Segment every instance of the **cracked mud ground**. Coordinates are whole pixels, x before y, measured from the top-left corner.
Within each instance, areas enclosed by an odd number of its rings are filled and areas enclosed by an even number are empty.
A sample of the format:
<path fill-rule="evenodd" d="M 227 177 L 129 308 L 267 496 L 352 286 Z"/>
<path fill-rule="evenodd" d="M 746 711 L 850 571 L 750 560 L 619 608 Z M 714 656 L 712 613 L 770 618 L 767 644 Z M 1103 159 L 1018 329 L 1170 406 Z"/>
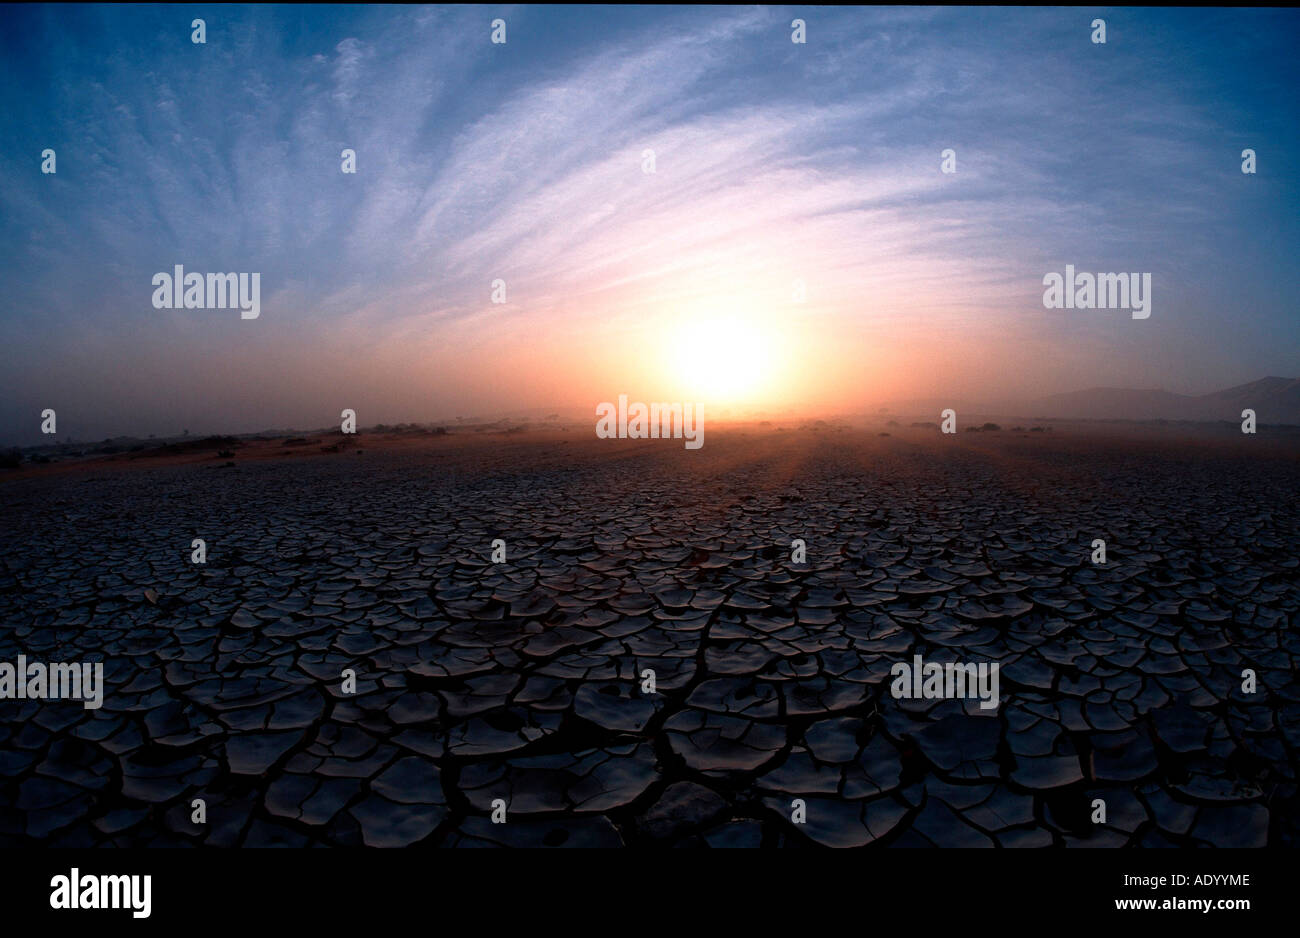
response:
<path fill-rule="evenodd" d="M 942 438 L 935 432 L 713 432 L 695 453 L 675 441 L 603 442 L 584 432 L 432 440 L 390 450 L 363 436 L 357 453 L 146 467 L 109 467 L 1 482 L 0 660 L 104 661 L 105 701 L 97 712 L 70 701 L 0 701 L 0 843 L 78 845 L 303 845 L 1126 846 L 1298 844 L 1300 688 L 1296 681 L 1300 448 L 1250 439 L 1193 441 L 1009 433 Z M 894 700 L 888 669 L 916 654 L 935 661 L 998 662 L 1002 706 L 987 712 L 974 700 Z M 189 562 L 192 538 L 207 540 L 207 565 Z M 1107 564 L 1089 563 L 1092 539 L 1107 540 Z M 807 540 L 807 564 L 790 563 L 791 539 Z M 807 801 L 807 825 L 790 823 L 792 799 Z M 206 800 L 207 825 L 190 823 L 192 799 Z M 506 540 L 507 563 L 490 564 L 492 538 Z M 654 669 L 658 694 L 640 694 L 642 670 Z M 356 669 L 357 694 L 341 693 L 343 669 Z M 508 823 L 489 820 L 495 798 L 508 803 Z M 1256 671 L 1258 692 L 1242 693 L 1242 669 Z M 1106 801 L 1106 823 L 1091 823 L 1093 799 Z"/>

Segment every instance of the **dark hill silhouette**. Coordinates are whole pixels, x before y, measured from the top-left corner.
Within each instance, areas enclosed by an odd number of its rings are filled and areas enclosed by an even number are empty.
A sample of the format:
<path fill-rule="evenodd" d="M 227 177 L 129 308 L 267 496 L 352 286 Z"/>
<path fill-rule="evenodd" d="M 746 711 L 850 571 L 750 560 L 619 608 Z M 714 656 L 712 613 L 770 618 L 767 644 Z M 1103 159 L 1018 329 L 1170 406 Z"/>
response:
<path fill-rule="evenodd" d="M 1241 410 L 1253 408 L 1260 423 L 1300 424 L 1300 379 L 1271 376 L 1204 395 L 1182 395 L 1158 389 L 1150 390 L 1114 388 L 1097 388 L 1048 396 L 1031 401 L 1028 406 L 1029 413 L 1048 417 L 1083 419 L 1174 420 L 1240 420 Z"/>

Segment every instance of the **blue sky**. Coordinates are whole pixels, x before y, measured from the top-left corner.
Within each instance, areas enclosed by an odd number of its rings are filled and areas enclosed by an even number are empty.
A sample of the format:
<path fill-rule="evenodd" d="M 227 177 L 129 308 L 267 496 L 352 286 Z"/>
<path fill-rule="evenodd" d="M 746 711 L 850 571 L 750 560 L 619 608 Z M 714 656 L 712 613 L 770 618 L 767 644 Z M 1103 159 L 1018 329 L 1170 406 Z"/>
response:
<path fill-rule="evenodd" d="M 858 411 L 884 400 L 950 394 L 1002 399 L 1112 384 L 1199 393 L 1273 374 L 1300 374 L 1297 104 L 1300 16 L 1288 10 L 378 7 L 15 7 L 0 9 L 0 237 L 0 440 L 35 443 L 41 409 L 58 409 L 61 436 L 230 431 L 327 424 L 352 405 L 364 424 L 572 406 L 684 390 L 670 360 L 703 318 L 756 326 L 771 379 L 758 382 L 752 404 Z M 1152 318 L 1136 322 L 1122 312 L 1043 309 L 1041 278 L 1069 263 L 1084 271 L 1151 271 L 1155 285 Z M 228 310 L 154 310 L 151 276 L 180 262 L 190 271 L 260 271 L 263 315 L 251 322 Z M 507 20 L 507 43 L 489 43 L 491 18 Z M 1089 42 L 1092 18 L 1107 20 L 1107 45 Z M 958 172 L 939 173 L 940 150 L 956 149 Z M 1258 151 L 1259 173 L 1240 173 L 1243 148 Z M 807 44 L 789 42 L 793 17 L 807 20 Z M 358 173 L 340 173 L 342 148 L 357 150 Z M 207 44 L 190 42 L 192 18 L 207 20 Z M 57 150 L 57 174 L 39 172 L 44 148 Z M 489 302 L 493 279 L 507 281 L 507 303 Z M 788 303 L 793 279 L 806 283 L 806 302 Z M 642 172 L 644 149 L 655 150 L 655 174 Z"/>

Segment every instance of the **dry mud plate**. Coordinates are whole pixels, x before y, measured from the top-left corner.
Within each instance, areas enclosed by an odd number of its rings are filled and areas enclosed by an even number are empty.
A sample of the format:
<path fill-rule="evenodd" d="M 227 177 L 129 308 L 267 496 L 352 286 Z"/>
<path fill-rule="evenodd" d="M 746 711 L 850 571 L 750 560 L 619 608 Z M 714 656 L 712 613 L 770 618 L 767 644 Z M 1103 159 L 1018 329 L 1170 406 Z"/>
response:
<path fill-rule="evenodd" d="M 1296 846 L 1300 697 L 1296 677 L 1300 474 L 1294 445 L 1271 450 L 1251 439 L 1108 438 L 1068 429 L 1052 434 L 985 434 L 956 440 L 917 430 L 884 438 L 858 431 L 713 432 L 705 449 L 688 454 L 673 441 L 597 442 L 586 432 L 432 439 L 402 447 L 362 437 L 363 450 L 130 466 L 116 463 L 0 481 L 6 516 L 0 535 L 0 660 L 103 661 L 106 686 L 100 710 L 71 701 L 6 701 L 0 726 L 0 840 L 11 845 L 581 845 Z M 1001 703 L 893 698 L 890 666 L 923 659 L 998 663 Z M 193 537 L 208 542 L 207 565 L 189 562 Z M 1106 539 L 1107 563 L 1089 562 L 1092 539 Z M 206 801 L 207 824 L 191 823 L 193 799 Z M 793 539 L 807 542 L 807 563 L 791 563 Z M 793 800 L 805 801 L 807 824 L 790 823 Z M 507 562 L 491 563 L 493 539 L 506 541 Z M 491 823 L 494 800 L 506 803 L 508 823 Z M 656 694 L 641 693 L 644 671 L 655 672 Z M 356 693 L 343 693 L 343 670 L 356 672 Z M 1242 691 L 1244 669 L 1255 672 L 1257 691 Z M 1106 822 L 1093 823 L 1095 799 L 1105 801 Z"/>

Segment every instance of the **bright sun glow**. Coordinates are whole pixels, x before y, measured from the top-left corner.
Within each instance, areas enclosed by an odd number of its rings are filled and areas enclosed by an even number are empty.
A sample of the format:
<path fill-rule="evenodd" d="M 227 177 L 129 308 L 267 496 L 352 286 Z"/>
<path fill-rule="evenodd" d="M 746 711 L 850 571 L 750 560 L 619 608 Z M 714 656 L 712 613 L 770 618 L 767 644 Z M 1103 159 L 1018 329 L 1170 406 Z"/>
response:
<path fill-rule="evenodd" d="M 685 391 L 703 401 L 725 404 L 747 401 L 768 390 L 772 374 L 775 345 L 771 330 L 755 318 L 725 316 L 715 318 L 687 320 L 681 324 L 670 350 L 670 360 Z"/>

